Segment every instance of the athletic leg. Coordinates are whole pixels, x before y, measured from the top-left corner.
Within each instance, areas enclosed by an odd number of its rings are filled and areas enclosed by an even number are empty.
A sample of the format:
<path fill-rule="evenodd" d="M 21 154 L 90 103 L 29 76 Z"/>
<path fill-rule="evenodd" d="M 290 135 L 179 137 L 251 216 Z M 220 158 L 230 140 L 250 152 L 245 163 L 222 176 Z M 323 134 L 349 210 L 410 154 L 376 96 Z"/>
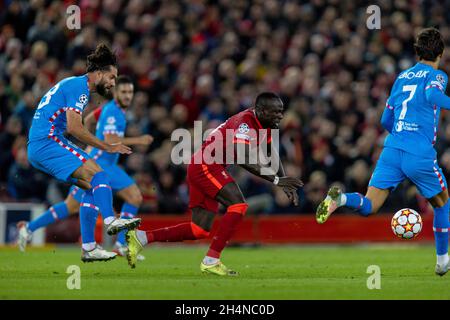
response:
<path fill-rule="evenodd" d="M 216 197 L 218 201 L 228 208 L 220 223 L 219 228 L 211 243 L 210 247 L 206 255 L 206 260 L 215 263 L 215 260 L 220 258 L 221 253 L 235 232 L 238 226 L 241 222 L 247 210 L 248 206 L 245 201 L 244 197 L 239 187 L 234 181 L 224 186 L 219 192 Z M 207 259 L 212 258 L 214 259 Z"/>
<path fill-rule="evenodd" d="M 429 200 L 430 204 L 433 206 L 434 210 L 433 228 L 435 239 L 436 252 L 437 260 L 436 272 L 439 276 L 445 274 L 448 269 L 449 260 L 448 251 L 448 247 L 449 237 L 448 232 L 450 227 L 449 214 L 449 207 L 448 194 L 446 189 L 439 194 Z"/>
<path fill-rule="evenodd" d="M 92 198 L 88 198 L 92 205 L 99 208 L 105 223 L 108 226 L 107 233 L 111 235 L 115 234 L 124 229 L 133 229 L 140 223 L 140 219 L 135 218 L 127 220 L 123 219 L 115 219 L 112 203 L 112 191 L 108 176 L 105 171 L 104 172 L 96 162 L 90 159 L 86 162 L 72 174 L 73 178 L 89 183 L 92 187 L 91 191 L 93 196 Z"/>
<path fill-rule="evenodd" d="M 189 185 L 189 207 L 192 213 L 192 220 L 177 225 L 150 231 L 137 230 L 136 232 L 128 232 L 126 236 L 129 247 L 127 256 L 130 266 L 134 269 L 137 255 L 147 243 L 156 242 L 172 242 L 201 239 L 209 236 L 209 232 L 213 221 L 214 215 L 218 210 L 218 203 L 215 198 L 222 187 L 233 180 L 229 175 L 225 175 L 220 172 L 214 176 L 204 170 L 203 165 L 189 165 L 187 181 Z M 225 170 L 220 166 L 221 171 Z"/>
<path fill-rule="evenodd" d="M 435 270 L 436 274 L 442 276 L 447 272 L 449 267 L 448 246 L 449 239 L 448 232 L 450 227 L 449 214 L 450 205 L 448 199 L 447 183 L 441 169 L 438 165 L 436 160 L 410 155 L 409 156 L 409 161 L 405 162 L 404 168 L 407 173 L 409 179 L 416 185 L 419 192 L 427 199 L 433 207 L 434 211 L 433 228 L 435 239 L 437 261 Z"/>
<path fill-rule="evenodd" d="M 371 178 L 366 195 L 364 196 L 358 193 L 344 193 L 337 187 L 331 187 L 327 194 L 326 198 L 319 205 L 316 212 L 316 219 L 318 223 L 322 223 L 326 222 L 330 215 L 340 207 L 345 206 L 353 209 L 363 216 L 367 216 L 378 211 L 384 203 L 388 196 L 391 190 L 395 189 L 399 183 L 403 181 L 406 177 L 401 167 L 401 163 L 403 155 L 402 151 L 390 148 L 385 148 L 381 154 Z"/>
<path fill-rule="evenodd" d="M 91 190 L 87 190 L 82 197 L 82 201 L 80 207 L 80 221 L 82 244 L 82 253 L 81 260 L 84 262 L 103 261 L 107 261 L 115 258 L 117 254 L 113 252 L 108 252 L 98 247 L 95 240 L 95 227 L 98 214 L 99 208 L 91 204 L 94 202 L 93 195 Z"/>
<path fill-rule="evenodd" d="M 142 202 L 142 195 L 139 189 L 136 184 L 131 184 L 133 185 L 120 190 L 115 194 L 120 197 L 124 202 L 121 209 L 120 217 L 123 219 L 129 219 L 134 218 L 137 214 L 140 206 Z M 125 233 L 127 231 L 123 230 L 118 233 L 116 244 L 118 246 L 126 246 Z"/>
<path fill-rule="evenodd" d="M 64 219 L 70 215 L 78 213 L 80 201 L 75 198 L 71 194 L 72 192 L 70 192 L 66 199 L 62 202 L 56 204 L 52 206 L 39 217 L 27 223 L 26 221 L 21 221 L 17 224 L 18 232 L 18 244 L 20 251 L 24 252 L 26 248 L 27 243 L 31 240 L 32 233 L 40 228 L 45 227 L 60 220 Z M 78 189 L 77 187 L 73 187 L 71 191 L 75 188 Z"/>

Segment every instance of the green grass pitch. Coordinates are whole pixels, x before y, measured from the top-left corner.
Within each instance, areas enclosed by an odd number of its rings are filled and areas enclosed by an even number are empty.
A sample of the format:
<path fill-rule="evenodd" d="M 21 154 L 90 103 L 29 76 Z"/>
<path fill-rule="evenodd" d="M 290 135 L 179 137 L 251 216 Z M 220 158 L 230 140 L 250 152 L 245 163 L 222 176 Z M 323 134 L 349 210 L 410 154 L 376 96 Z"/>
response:
<path fill-rule="evenodd" d="M 85 263 L 80 262 L 80 249 L 73 247 L 56 247 L 52 249 L 29 249 L 24 255 L 13 248 L 0 248 L 0 299 L 277 299 L 450 299 L 450 274 L 440 278 L 434 274 L 435 255 L 433 246 L 401 245 L 388 245 L 380 246 L 271 246 L 256 248 L 227 248 L 223 256 L 224 263 L 240 272 L 240 277 L 222 278 L 210 275 L 202 275 L 199 271 L 199 264 L 206 250 L 205 246 L 163 246 L 147 247 L 143 253 L 148 257 L 133 270 L 128 267 L 125 259 L 119 257 L 109 262 Z M 66 281 L 69 276 L 66 272 L 69 265 L 78 265 L 81 270 L 81 290 L 67 290 Z M 381 289 L 368 290 L 366 282 L 369 276 L 367 269 L 369 265 L 378 265 L 381 270 Z"/>

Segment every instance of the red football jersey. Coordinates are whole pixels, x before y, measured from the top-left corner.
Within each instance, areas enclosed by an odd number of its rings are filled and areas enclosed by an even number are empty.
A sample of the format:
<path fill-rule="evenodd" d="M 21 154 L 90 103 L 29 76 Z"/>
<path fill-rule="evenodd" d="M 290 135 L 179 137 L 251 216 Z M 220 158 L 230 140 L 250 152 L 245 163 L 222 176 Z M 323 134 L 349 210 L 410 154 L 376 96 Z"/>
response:
<path fill-rule="evenodd" d="M 271 129 L 264 129 L 256 116 L 254 108 L 249 108 L 231 117 L 212 131 L 203 143 L 200 149 L 193 156 L 193 163 L 200 164 L 220 164 L 226 166 L 231 164 L 235 164 L 238 159 L 238 155 L 235 151 L 235 144 L 247 144 L 252 147 L 259 147 L 263 142 L 267 144 L 271 143 Z"/>

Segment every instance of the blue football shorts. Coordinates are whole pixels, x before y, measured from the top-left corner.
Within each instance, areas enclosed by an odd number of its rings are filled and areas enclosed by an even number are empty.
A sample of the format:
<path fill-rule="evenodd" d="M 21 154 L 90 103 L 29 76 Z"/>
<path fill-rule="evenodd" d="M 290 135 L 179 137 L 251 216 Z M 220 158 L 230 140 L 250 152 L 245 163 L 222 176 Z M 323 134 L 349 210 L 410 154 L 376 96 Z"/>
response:
<path fill-rule="evenodd" d="M 435 159 L 425 157 L 412 154 L 396 148 L 384 147 L 371 178 L 369 185 L 380 189 L 387 189 L 392 190 L 396 188 L 398 184 L 406 179 L 410 179 L 416 186 L 421 195 L 429 199 L 447 189 L 447 183 L 441 169 Z"/>

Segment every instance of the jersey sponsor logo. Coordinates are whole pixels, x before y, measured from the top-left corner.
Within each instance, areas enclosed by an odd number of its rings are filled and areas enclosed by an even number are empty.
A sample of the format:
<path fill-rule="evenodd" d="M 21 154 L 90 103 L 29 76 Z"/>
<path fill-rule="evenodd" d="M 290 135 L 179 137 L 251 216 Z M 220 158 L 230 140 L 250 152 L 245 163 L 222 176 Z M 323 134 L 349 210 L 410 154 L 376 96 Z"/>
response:
<path fill-rule="evenodd" d="M 245 123 L 242 123 L 239 127 L 238 129 L 239 133 L 246 134 L 247 134 L 250 130 L 249 126 Z"/>
<path fill-rule="evenodd" d="M 109 124 L 104 126 L 104 131 L 117 131 L 117 127 L 113 124 Z"/>
<path fill-rule="evenodd" d="M 419 126 L 416 124 L 403 121 L 398 121 L 396 125 L 396 130 L 397 132 L 406 131 L 417 131 L 419 130 Z"/>
<path fill-rule="evenodd" d="M 399 77 L 399 79 L 403 79 L 404 78 L 408 79 L 419 78 L 425 78 L 429 72 L 430 71 L 419 70 L 421 71 L 416 72 L 416 73 L 411 71 L 409 72 L 403 72 Z"/>

